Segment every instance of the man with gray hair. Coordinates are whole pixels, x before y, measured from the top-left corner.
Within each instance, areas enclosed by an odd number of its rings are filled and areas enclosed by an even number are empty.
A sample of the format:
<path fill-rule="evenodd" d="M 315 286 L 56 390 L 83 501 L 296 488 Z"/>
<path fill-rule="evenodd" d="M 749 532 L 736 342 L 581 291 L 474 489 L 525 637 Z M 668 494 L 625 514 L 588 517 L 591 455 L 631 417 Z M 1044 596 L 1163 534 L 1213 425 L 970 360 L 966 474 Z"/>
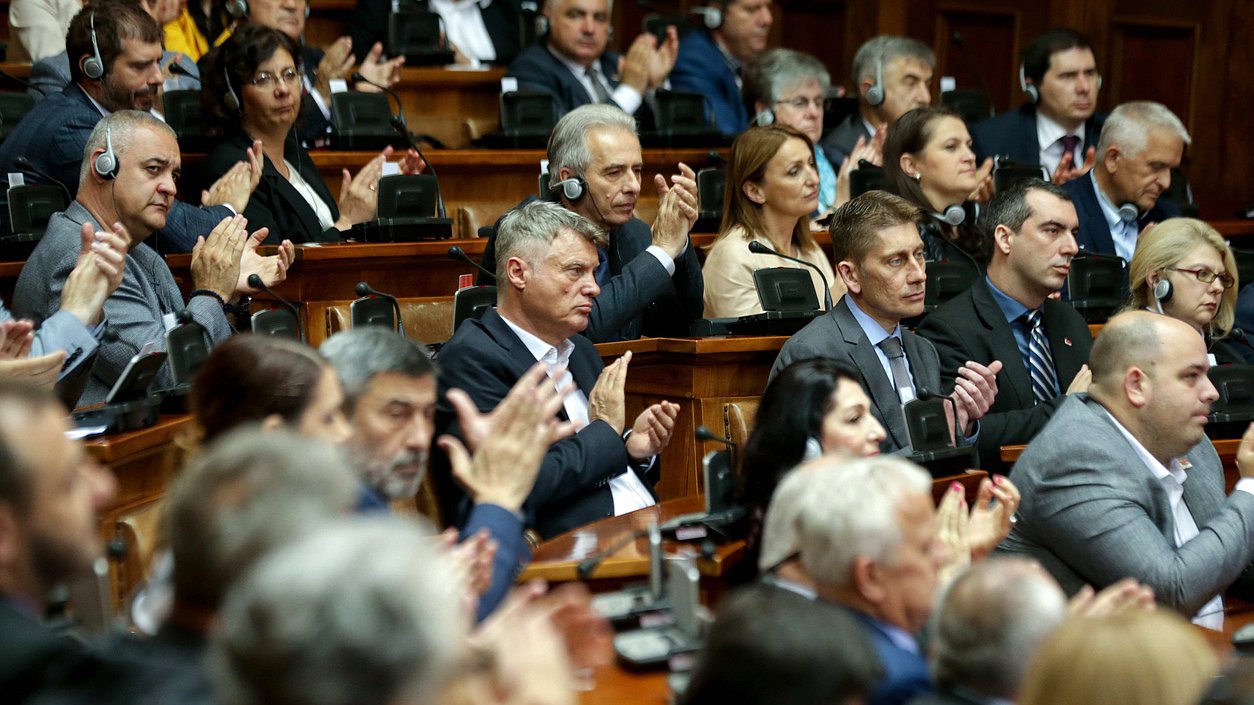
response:
<path fill-rule="evenodd" d="M 906 112 L 930 104 L 931 98 L 929 87 L 935 69 L 935 55 L 931 49 L 917 40 L 901 36 L 881 35 L 868 40 L 860 47 L 854 56 L 852 74 L 858 97 L 858 111 L 850 116 L 822 140 L 822 146 L 838 150 L 843 154 L 851 154 L 860 138 L 869 144 L 879 130 L 887 130 Z"/>
<path fill-rule="evenodd" d="M 395 516 L 337 521 L 270 555 L 229 594 L 209 656 L 209 667 L 222 705 L 260 705 L 297 702 L 306 705 L 386 705 L 394 703 L 438 704 L 441 690 L 457 672 L 458 663 L 467 658 L 468 621 L 459 603 L 455 571 L 426 530 Z"/>
<path fill-rule="evenodd" d="M 479 319 L 465 322 L 442 349 L 439 358 L 443 368 L 436 417 L 437 434 L 470 439 L 450 398 L 450 389 L 462 389 L 481 414 L 494 409 L 539 360 L 563 394 L 561 418 L 579 428 L 577 434 L 551 444 L 540 467 L 538 479 L 522 508 L 525 522 L 546 538 L 587 523 L 655 504 L 655 497 L 650 487 L 658 478 L 657 454 L 669 443 L 679 406 L 665 401 L 648 407 L 627 427 L 624 403 L 624 385 L 630 352 L 606 368 L 592 343 L 577 334 L 587 327 L 600 289 L 593 274 L 597 266 L 597 245 L 605 242 L 604 232 L 591 221 L 559 205 L 538 200 L 511 211 L 502 219 L 498 235 L 498 306 Z M 463 524 L 470 507 L 447 467 L 434 467 L 447 520 Z"/>
<path fill-rule="evenodd" d="M 939 539 L 930 476 L 922 469 L 901 459 L 888 456 L 851 462 L 828 458 L 805 476 L 809 487 L 798 513 L 797 529 L 801 566 L 815 584 L 818 599 L 843 605 L 855 617 L 874 647 L 885 673 L 867 701 L 869 705 L 901 704 L 930 690 L 927 667 L 915 636 L 927 622 L 937 588 L 939 568 L 949 560 L 948 551 Z"/>
<path fill-rule="evenodd" d="M 635 121 L 620 109 L 609 105 L 585 105 L 570 112 L 558 122 L 548 142 L 549 199 L 593 222 L 607 233 L 607 240 L 597 243 L 595 281 L 601 292 L 595 301 L 584 336 L 596 342 L 638 339 L 642 336 L 688 336 L 690 323 L 703 317 L 703 282 L 700 263 L 688 235 L 697 218 L 695 173 L 685 164 L 679 163 L 680 174 L 670 176 L 670 185 L 659 173 L 653 180 L 661 201 L 652 227 L 634 215 L 642 186 L 643 159 Z M 483 266 L 497 276 L 493 279 L 481 279 L 481 283 L 502 283 L 504 261 L 497 253 L 498 222 L 482 256 Z"/>
<path fill-rule="evenodd" d="M 1097 145 L 1096 161 L 1087 178 L 1076 178 L 1063 185 L 1073 198 L 1080 222 L 1078 242 L 1082 250 L 1118 256 L 1127 261 L 1132 259 L 1140 233 L 1150 225 L 1181 214 L 1179 205 L 1169 199 L 1159 198 L 1171 185 L 1171 171 L 1180 165 L 1185 145 L 1191 144 L 1191 137 L 1178 117 L 1162 104 L 1146 101 L 1122 103 L 1107 118 Z"/>
<path fill-rule="evenodd" d="M 139 246 L 165 224 L 177 190 L 176 181 L 182 167 L 175 133 L 164 123 L 145 112 L 125 110 L 103 117 L 91 133 L 84 151 L 77 195 L 66 211 L 53 215 L 41 240 L 21 271 L 14 298 L 14 312 L 38 325 L 58 311 L 69 276 L 77 263 L 84 229 L 124 234 L 128 247 L 121 284 L 106 299 L 103 310 L 108 326 L 80 402 L 86 404 L 102 402 L 133 356 L 147 346 L 159 351 L 165 350 L 165 332 L 185 308 L 205 330 L 211 345 L 224 339 L 232 332 L 227 318 L 229 305 L 252 291 L 245 282 L 255 272 L 270 286 L 284 279 L 295 252 L 292 243 L 285 240 L 274 256 L 262 257 L 256 249 L 268 232 L 264 228 L 249 235 L 243 216 L 228 216 L 196 244 L 191 260 L 191 296 L 186 303 L 166 263 L 153 248 Z M 156 388 L 172 386 L 173 378 L 167 365 L 154 378 Z"/>

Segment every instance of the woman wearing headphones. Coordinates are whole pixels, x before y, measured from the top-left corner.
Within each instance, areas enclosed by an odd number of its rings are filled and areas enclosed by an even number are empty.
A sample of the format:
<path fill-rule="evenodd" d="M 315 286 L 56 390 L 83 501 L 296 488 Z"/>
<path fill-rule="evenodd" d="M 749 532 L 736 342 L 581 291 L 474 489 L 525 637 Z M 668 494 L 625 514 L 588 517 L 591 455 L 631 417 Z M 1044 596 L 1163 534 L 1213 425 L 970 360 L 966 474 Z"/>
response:
<path fill-rule="evenodd" d="M 753 275 L 756 270 L 775 267 L 803 268 L 809 271 L 820 307 L 826 298 L 825 277 L 833 302 L 845 293 L 843 282 L 835 276 L 827 255 L 811 236 L 808 220 L 818 204 L 819 176 L 815 166 L 813 144 L 806 135 L 790 127 L 774 125 L 767 127 L 754 127 L 741 134 L 733 144 L 729 161 L 723 221 L 718 239 L 711 245 L 703 268 L 705 316 L 711 318 L 743 316 L 763 312 Z M 748 248 L 753 241 L 783 255 L 812 263 L 813 268 L 770 254 L 752 253 Z"/>
<path fill-rule="evenodd" d="M 294 130 L 300 107 L 301 85 L 298 47 L 286 34 L 258 25 L 246 24 L 208 55 L 202 95 L 207 134 L 220 135 L 220 142 L 209 152 L 205 167 L 211 181 L 225 173 L 259 143 L 264 164 L 261 179 L 244 212 L 253 227 L 270 227 L 268 242 L 288 238 L 294 242 L 339 241 L 346 230 L 375 216 L 377 201 L 376 185 L 391 149 L 386 149 L 362 168 L 354 178 L 345 169 L 338 199 L 334 199 L 309 155 L 300 144 Z M 416 172 L 422 162 L 412 150 L 400 166 L 403 172 Z"/>
<path fill-rule="evenodd" d="M 1187 218 L 1172 218 L 1156 225 L 1141 234 L 1129 268 L 1131 299 L 1128 308 L 1155 311 L 1183 321 L 1198 331 L 1206 339 L 1213 364 L 1241 364 L 1245 361 L 1234 345 L 1251 345 L 1244 338 L 1230 343 L 1224 339 L 1233 329 L 1238 289 L 1236 259 L 1222 236 L 1206 222 Z"/>
<path fill-rule="evenodd" d="M 971 270 L 972 279 L 982 275 L 987 259 L 982 231 L 977 223 L 978 207 L 970 200 L 977 191 L 984 191 L 987 172 L 978 168 L 971 138 L 964 122 L 958 114 L 945 107 L 924 107 L 907 112 L 890 129 L 884 148 L 884 168 L 889 190 L 919 206 L 927 215 L 922 232 L 927 262 L 955 262 Z"/>
<path fill-rule="evenodd" d="M 752 103 L 755 113 L 751 123 L 760 127 L 775 124 L 791 127 L 804 134 L 815 144 L 814 156 L 819 178 L 819 192 L 818 207 L 811 217 L 816 221 L 830 215 L 836 207 L 849 200 L 849 173 L 862 159 L 879 166 L 881 162 L 882 138 L 869 141 L 861 137 L 850 155 L 818 144 L 823 132 L 825 97 L 830 87 L 830 74 L 817 58 L 809 54 L 785 48 L 767 50 L 755 60 L 746 71 L 744 93 L 748 102 Z"/>

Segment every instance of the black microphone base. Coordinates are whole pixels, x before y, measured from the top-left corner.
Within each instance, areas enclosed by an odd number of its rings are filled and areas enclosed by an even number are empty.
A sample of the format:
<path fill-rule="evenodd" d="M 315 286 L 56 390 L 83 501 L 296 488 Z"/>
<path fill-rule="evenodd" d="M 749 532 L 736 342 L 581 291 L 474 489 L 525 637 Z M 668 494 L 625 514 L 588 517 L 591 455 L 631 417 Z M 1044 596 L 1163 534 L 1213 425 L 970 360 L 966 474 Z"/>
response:
<path fill-rule="evenodd" d="M 42 237 L 42 233 L 17 233 L 0 237 L 0 261 L 22 262 L 28 259 Z"/>
<path fill-rule="evenodd" d="M 406 66 L 446 66 L 454 63 L 454 51 L 447 49 L 433 48 L 422 50 L 412 50 L 404 53 Z"/>
<path fill-rule="evenodd" d="M 943 478 L 964 473 L 975 466 L 975 448 L 971 446 L 960 446 L 926 451 L 917 451 L 906 457 L 911 461 L 927 469 L 933 478 Z"/>
<path fill-rule="evenodd" d="M 156 395 L 134 401 L 110 404 L 97 408 L 76 412 L 71 415 L 76 427 L 106 426 L 105 433 L 118 433 L 146 428 L 155 424 L 159 417 L 162 397 Z"/>
<path fill-rule="evenodd" d="M 729 332 L 736 335 L 777 336 L 789 336 L 793 335 L 819 316 L 824 315 L 825 311 L 815 310 L 813 311 L 795 311 L 791 312 L 771 311 L 741 317 L 734 322 L 726 324 Z"/>
<path fill-rule="evenodd" d="M 349 236 L 356 241 L 369 243 L 390 242 L 408 242 L 452 239 L 452 220 L 448 218 L 382 218 L 354 225 Z"/>

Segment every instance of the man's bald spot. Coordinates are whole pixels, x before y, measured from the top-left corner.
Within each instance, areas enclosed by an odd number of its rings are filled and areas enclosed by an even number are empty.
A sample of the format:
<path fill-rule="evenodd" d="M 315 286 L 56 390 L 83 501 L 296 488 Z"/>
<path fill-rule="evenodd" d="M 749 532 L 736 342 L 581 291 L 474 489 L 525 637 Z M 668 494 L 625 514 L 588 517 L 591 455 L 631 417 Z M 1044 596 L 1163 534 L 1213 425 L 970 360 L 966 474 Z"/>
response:
<path fill-rule="evenodd" d="M 1169 317 L 1144 311 L 1130 311 L 1115 316 L 1106 323 L 1094 343 L 1090 357 L 1089 365 L 1093 375 L 1093 384 L 1113 389 L 1120 386 L 1124 373 L 1131 367 L 1151 369 L 1162 357 L 1162 339 L 1173 323 L 1182 326 L 1186 325 Z"/>

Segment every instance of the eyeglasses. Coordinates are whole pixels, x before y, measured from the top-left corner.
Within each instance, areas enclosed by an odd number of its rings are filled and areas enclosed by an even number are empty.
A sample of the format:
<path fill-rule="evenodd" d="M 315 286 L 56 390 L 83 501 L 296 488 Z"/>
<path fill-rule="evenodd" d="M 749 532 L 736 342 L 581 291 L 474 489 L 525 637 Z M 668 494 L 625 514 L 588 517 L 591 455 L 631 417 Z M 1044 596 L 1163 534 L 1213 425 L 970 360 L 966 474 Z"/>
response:
<path fill-rule="evenodd" d="M 267 71 L 261 71 L 254 78 L 249 81 L 250 84 L 264 90 L 270 89 L 275 85 L 275 81 L 280 78 L 286 86 L 293 87 L 299 82 L 299 74 L 296 69 L 290 68 L 284 69 L 277 77 L 274 73 Z"/>
<path fill-rule="evenodd" d="M 1236 281 L 1232 276 L 1225 273 L 1217 273 L 1206 268 L 1192 269 L 1187 269 L 1173 267 L 1169 270 L 1192 274 L 1202 283 L 1210 284 L 1218 279 L 1224 289 L 1230 289 L 1235 286 Z"/>
<path fill-rule="evenodd" d="M 810 98 L 799 96 L 791 99 L 776 101 L 776 105 L 788 105 L 797 110 L 802 110 L 811 105 L 820 110 L 823 110 L 825 101 L 824 97 Z"/>

